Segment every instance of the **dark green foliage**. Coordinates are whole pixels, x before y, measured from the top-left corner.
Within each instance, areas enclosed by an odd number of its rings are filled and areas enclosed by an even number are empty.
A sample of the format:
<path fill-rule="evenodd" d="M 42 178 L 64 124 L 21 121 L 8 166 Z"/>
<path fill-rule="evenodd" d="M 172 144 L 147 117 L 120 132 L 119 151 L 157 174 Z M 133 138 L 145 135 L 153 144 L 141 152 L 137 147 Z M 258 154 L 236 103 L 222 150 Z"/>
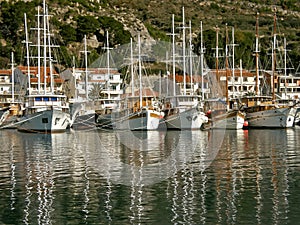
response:
<path fill-rule="evenodd" d="M 67 24 L 60 26 L 60 34 L 62 38 L 65 42 L 65 44 L 67 44 L 71 42 L 73 42 L 77 40 L 76 34 L 76 29 L 72 26 L 68 24 Z"/>
<path fill-rule="evenodd" d="M 110 39 L 109 37 L 110 46 L 114 46 L 118 44 L 122 45 L 130 42 L 130 38 L 131 36 L 129 32 L 129 31 L 124 30 L 123 24 L 119 22 L 114 19 L 115 18 L 103 16 L 98 19 L 100 27 L 104 30 L 104 34 L 100 34 L 100 33 L 97 34 L 98 40 L 102 42 L 106 42 L 106 30 L 107 32 L 108 30 Z"/>
<path fill-rule="evenodd" d="M 77 36 L 77 41 L 79 41 L 79 42 L 83 39 L 84 35 L 94 34 L 99 29 L 100 25 L 99 21 L 94 17 L 90 16 L 79 16 L 77 19 L 77 30 L 76 28 Z"/>

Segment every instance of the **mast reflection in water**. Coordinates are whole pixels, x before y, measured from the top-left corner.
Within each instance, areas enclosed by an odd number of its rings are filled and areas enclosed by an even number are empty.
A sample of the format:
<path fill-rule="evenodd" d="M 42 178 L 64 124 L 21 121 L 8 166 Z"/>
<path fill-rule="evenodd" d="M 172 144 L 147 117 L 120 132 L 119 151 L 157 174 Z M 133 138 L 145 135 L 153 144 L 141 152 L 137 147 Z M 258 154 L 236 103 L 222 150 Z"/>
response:
<path fill-rule="evenodd" d="M 300 128 L 285 130 L 189 131 L 118 132 L 97 130 L 87 131 L 72 131 L 61 134 L 32 134 L 20 133 L 14 130 L 0 130 L 1 149 L 0 176 L 0 222 L 4 224 L 297 224 L 300 218 L 299 200 L 300 196 L 300 145 L 299 140 Z"/>

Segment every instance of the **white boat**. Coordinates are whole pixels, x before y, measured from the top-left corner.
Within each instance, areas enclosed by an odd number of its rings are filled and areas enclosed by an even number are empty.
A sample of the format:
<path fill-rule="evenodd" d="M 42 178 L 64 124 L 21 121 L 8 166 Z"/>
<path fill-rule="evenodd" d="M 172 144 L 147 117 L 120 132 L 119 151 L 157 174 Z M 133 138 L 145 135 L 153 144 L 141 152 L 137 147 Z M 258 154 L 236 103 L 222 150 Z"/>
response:
<path fill-rule="evenodd" d="M 292 105 L 282 105 L 272 102 L 272 97 L 266 96 L 253 96 L 247 97 L 242 98 L 242 101 L 245 105 L 246 119 L 248 123 L 249 128 L 284 128 L 293 127 L 297 109 Z"/>
<path fill-rule="evenodd" d="M 66 101 L 66 97 L 61 95 L 42 95 L 33 95 L 25 96 L 26 99 L 24 115 L 18 123 L 17 129 L 20 131 L 29 132 L 43 132 L 47 133 L 60 132 L 65 132 L 70 124 L 70 120 L 69 107 Z"/>
<path fill-rule="evenodd" d="M 133 71 L 131 71 L 132 79 L 132 86 L 131 93 L 127 93 L 124 98 L 120 100 L 120 104 L 117 108 L 112 115 L 114 116 L 113 123 L 114 129 L 139 130 L 157 130 L 163 121 L 164 114 L 161 108 L 160 100 L 159 102 L 158 97 L 158 92 L 153 91 L 150 87 L 142 88 L 142 77 L 141 54 L 141 50 L 140 35 L 138 35 L 138 73 L 139 87 L 137 91 L 134 91 L 133 77 L 134 75 Z M 132 39 L 131 42 L 131 60 L 133 51 L 132 48 Z"/>
<path fill-rule="evenodd" d="M 242 98 L 242 102 L 245 106 L 246 118 L 249 128 L 286 128 L 293 127 L 297 110 L 294 103 L 288 101 L 285 103 L 280 103 L 276 100 L 275 95 L 275 85 L 276 59 L 275 52 L 277 48 L 278 41 L 276 39 L 277 36 L 275 32 L 276 30 L 276 12 L 274 15 L 274 23 L 272 49 L 272 71 L 271 92 L 272 96 L 260 96 L 258 92 L 258 82 L 259 78 L 258 73 L 259 73 L 258 66 L 258 32 L 256 32 L 256 75 L 257 73 L 256 82 L 256 96 L 247 96 Z M 255 27 L 258 27 L 258 22 L 257 22 Z M 284 48 L 286 49 L 286 43 Z M 256 20 L 258 21 L 258 16 Z M 286 67 L 285 70 L 286 73 Z"/>
<path fill-rule="evenodd" d="M 244 113 L 239 110 L 230 110 L 219 113 L 211 111 L 207 112 L 207 115 L 209 119 L 208 126 L 211 129 L 225 129 L 234 130 L 243 129 L 245 122 L 245 113 Z"/>
<path fill-rule="evenodd" d="M 157 93 L 152 94 L 152 91 L 149 89 L 144 89 L 141 99 L 138 95 L 132 97 L 128 97 L 119 103 L 121 103 L 120 110 L 113 112 L 112 116 L 113 126 L 115 129 L 128 130 L 155 130 L 159 129 L 161 123 L 163 123 L 164 114 L 160 107 L 160 103 L 156 100 L 157 98 Z M 148 93 L 151 92 L 151 95 Z"/>
<path fill-rule="evenodd" d="M 174 129 L 183 130 L 190 129 L 188 130 L 200 129 L 204 123 L 208 123 L 208 119 L 204 112 L 203 113 L 202 107 L 199 107 L 198 102 L 198 97 L 193 95 L 178 95 L 178 96 L 170 98 L 171 102 L 166 105 L 171 104 L 173 107 L 166 108 L 164 112 L 165 112 L 165 122 L 168 129 Z"/>
<path fill-rule="evenodd" d="M 176 78 L 175 61 L 176 55 L 175 44 L 175 40 L 174 15 L 172 15 L 172 64 L 173 86 L 171 93 L 173 90 L 173 96 L 167 96 L 164 100 L 165 123 L 168 129 L 189 130 L 200 129 L 203 123 L 207 123 L 208 119 L 199 104 L 199 96 L 194 94 L 194 90 L 192 90 L 190 94 L 186 94 L 186 82 L 185 43 L 185 26 L 184 7 L 183 10 L 183 22 L 182 20 L 183 28 L 182 26 L 183 34 L 182 33 L 183 40 L 182 47 L 183 45 L 182 53 L 182 57 L 183 61 L 182 65 L 183 69 L 183 93 L 177 93 L 178 87 L 176 83 Z M 190 72 L 190 76 L 193 74 L 192 69 L 192 59 L 191 52 L 192 48 L 191 43 L 192 43 L 191 36 L 191 23 L 190 25 L 190 66 L 189 64 Z M 190 78 L 191 82 L 190 86 L 193 87 L 192 78 Z"/>
<path fill-rule="evenodd" d="M 54 82 L 57 81 L 54 77 L 54 70 L 52 66 L 51 43 L 50 38 L 49 23 L 45 1 L 43 1 L 43 15 L 38 14 L 37 41 L 38 41 L 37 45 L 31 45 L 37 48 L 38 52 L 38 57 L 32 56 L 32 59 L 37 59 L 38 61 L 37 78 L 30 78 L 31 74 L 29 66 L 29 42 L 27 32 L 27 22 L 25 17 L 26 45 L 27 52 L 28 80 L 28 93 L 24 96 L 25 104 L 25 110 L 23 115 L 18 123 L 17 128 L 19 131 L 32 132 L 44 132 L 48 133 L 57 132 L 64 132 L 70 125 L 70 118 L 69 105 L 65 95 L 58 88 L 54 88 Z M 37 80 L 37 86 L 34 87 L 33 80 Z M 42 26 L 40 26 L 40 17 L 42 20 Z"/>

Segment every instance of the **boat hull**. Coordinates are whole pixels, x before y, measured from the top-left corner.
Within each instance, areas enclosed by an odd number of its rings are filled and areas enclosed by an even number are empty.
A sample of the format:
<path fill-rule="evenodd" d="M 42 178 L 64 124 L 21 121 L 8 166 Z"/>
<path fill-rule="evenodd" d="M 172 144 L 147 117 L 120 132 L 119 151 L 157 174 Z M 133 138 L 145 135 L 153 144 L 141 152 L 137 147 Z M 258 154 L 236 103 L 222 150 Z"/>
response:
<path fill-rule="evenodd" d="M 243 129 L 245 120 L 245 114 L 238 110 L 233 110 L 231 111 L 227 111 L 218 115 L 211 115 L 211 119 L 210 117 L 209 120 L 208 127 L 212 129 L 227 129 L 234 130 Z"/>
<path fill-rule="evenodd" d="M 35 132 L 52 133 L 65 132 L 66 130 L 70 125 L 70 115 L 69 113 L 54 109 L 50 110 L 51 109 L 29 114 L 25 116 L 19 121 L 17 129 L 20 131 L 27 132 Z"/>
<path fill-rule="evenodd" d="M 284 107 L 282 108 L 278 108 L 266 110 L 255 112 L 247 112 L 246 117 L 247 122 L 248 120 L 248 124 L 249 128 L 284 128 L 293 127 L 294 125 L 295 116 L 296 112 L 296 109 L 292 107 Z"/>
<path fill-rule="evenodd" d="M 175 108 L 170 111 L 166 114 L 165 121 L 167 128 L 168 129 L 187 130 L 191 130 L 200 129 L 203 123 L 207 123 L 208 119 L 203 112 L 200 111 L 196 108 L 188 108 L 190 109 L 182 108 Z M 172 110 L 176 110 L 176 112 L 172 112 Z"/>
<path fill-rule="evenodd" d="M 130 113 L 126 113 L 121 117 L 117 117 L 113 120 L 115 124 L 114 128 L 116 129 L 127 130 L 156 130 L 158 129 L 163 117 L 163 113 L 155 110 L 145 109 L 143 109 L 143 110 L 129 114 Z"/>
<path fill-rule="evenodd" d="M 95 113 L 87 113 L 89 114 L 79 115 L 77 116 L 73 122 L 71 128 L 75 130 L 81 130 L 92 129 L 96 127 L 95 117 Z"/>

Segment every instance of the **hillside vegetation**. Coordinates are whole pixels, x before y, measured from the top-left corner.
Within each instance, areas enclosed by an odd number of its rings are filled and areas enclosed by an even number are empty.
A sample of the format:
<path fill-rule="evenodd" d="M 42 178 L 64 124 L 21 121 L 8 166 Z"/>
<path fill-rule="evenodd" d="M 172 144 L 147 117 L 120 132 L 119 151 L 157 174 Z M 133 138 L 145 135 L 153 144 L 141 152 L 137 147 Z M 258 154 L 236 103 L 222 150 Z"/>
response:
<path fill-rule="evenodd" d="M 199 33 L 201 20 L 203 24 L 203 38 L 206 51 L 205 57 L 209 66 L 213 68 L 216 42 L 216 25 L 219 29 L 219 47 L 224 49 L 225 41 L 225 31 L 227 26 L 231 37 L 231 28 L 235 28 L 236 57 L 237 64 L 242 58 L 244 66 L 249 69 L 253 68 L 253 46 L 255 42 L 255 32 L 256 16 L 259 12 L 259 31 L 261 47 L 261 59 L 266 65 L 268 60 L 274 25 L 273 17 L 276 9 L 277 24 L 276 31 L 279 38 L 286 37 L 289 56 L 294 67 L 297 67 L 300 61 L 300 2 L 296 0 L 282 0 L 278 1 L 260 0 L 241 1 L 219 0 L 212 1 L 202 0 L 167 0 L 89 0 L 47 0 L 52 23 L 55 27 L 55 33 L 56 39 L 66 57 L 60 61 L 67 66 L 71 66 L 71 59 L 74 55 L 79 62 L 83 36 L 87 35 L 90 41 L 89 46 L 91 60 L 95 59 L 102 53 L 105 40 L 106 30 L 110 35 L 110 47 L 129 43 L 131 36 L 135 41 L 139 32 L 144 40 L 155 40 L 170 41 L 171 23 L 172 14 L 174 14 L 176 27 L 180 27 L 182 22 L 182 6 L 185 10 L 186 26 L 191 20 L 193 36 L 194 52 L 199 53 Z M 1 1 L 0 24 L 0 43 L 1 47 L 0 60 L 0 68 L 9 67 L 11 51 L 15 51 L 16 63 L 21 65 L 24 61 L 24 21 L 24 12 L 27 16 L 28 27 L 32 27 L 36 19 L 37 6 L 42 4 L 42 0 L 26 1 Z M 177 41 L 181 41 L 179 36 Z"/>

